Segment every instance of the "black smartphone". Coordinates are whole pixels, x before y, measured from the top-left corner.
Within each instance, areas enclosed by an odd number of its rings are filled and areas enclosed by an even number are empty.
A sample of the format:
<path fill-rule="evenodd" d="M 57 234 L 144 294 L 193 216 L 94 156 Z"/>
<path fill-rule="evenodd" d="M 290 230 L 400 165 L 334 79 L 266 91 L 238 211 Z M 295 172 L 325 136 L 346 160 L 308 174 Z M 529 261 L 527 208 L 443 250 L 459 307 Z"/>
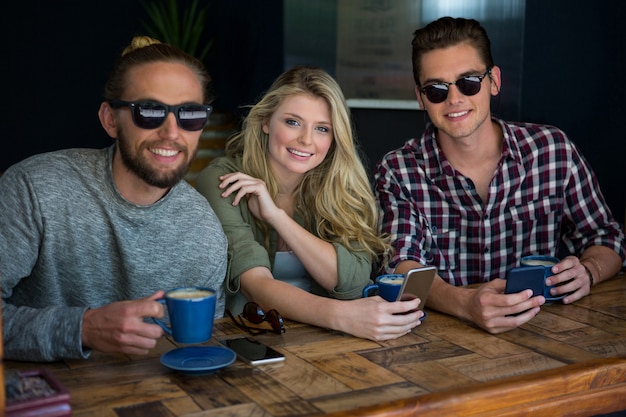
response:
<path fill-rule="evenodd" d="M 247 337 L 242 337 L 238 338 L 219 340 L 220 343 L 236 352 L 237 356 L 248 364 L 255 365 L 259 365 L 279 362 L 285 360 L 285 356 L 279 352 L 253 338 Z"/>
<path fill-rule="evenodd" d="M 525 267 L 521 267 L 513 268 L 507 272 L 505 294 L 516 293 L 530 288 L 533 292 L 533 296 L 544 295 L 545 277 L 544 279 L 545 269 L 543 266 L 527 266 Z"/>
<path fill-rule="evenodd" d="M 408 300 L 418 298 L 421 300 L 418 310 L 422 310 L 426 302 L 431 286 L 436 274 L 436 268 L 432 266 L 427 266 L 409 270 L 403 283 L 398 295 L 397 300 Z"/>

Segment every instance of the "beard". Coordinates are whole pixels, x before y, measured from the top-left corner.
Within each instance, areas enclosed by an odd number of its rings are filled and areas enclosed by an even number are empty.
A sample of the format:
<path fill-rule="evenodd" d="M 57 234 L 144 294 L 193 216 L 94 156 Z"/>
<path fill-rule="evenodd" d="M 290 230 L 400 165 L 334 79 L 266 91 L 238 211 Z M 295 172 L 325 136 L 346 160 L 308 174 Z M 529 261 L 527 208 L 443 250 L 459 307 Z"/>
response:
<path fill-rule="evenodd" d="M 198 146 L 193 151 L 193 156 L 189 159 L 189 151 L 187 148 L 177 149 L 183 154 L 184 160 L 174 169 L 163 172 L 152 166 L 148 158 L 144 156 L 142 150 L 149 148 L 151 144 L 143 144 L 138 152 L 134 151 L 131 145 L 131 141 L 126 138 L 125 133 L 119 130 L 117 142 L 122 162 L 128 169 L 149 185 L 160 188 L 167 189 L 172 187 L 183 180 L 189 169 L 190 163 L 195 157 L 198 151 Z"/>

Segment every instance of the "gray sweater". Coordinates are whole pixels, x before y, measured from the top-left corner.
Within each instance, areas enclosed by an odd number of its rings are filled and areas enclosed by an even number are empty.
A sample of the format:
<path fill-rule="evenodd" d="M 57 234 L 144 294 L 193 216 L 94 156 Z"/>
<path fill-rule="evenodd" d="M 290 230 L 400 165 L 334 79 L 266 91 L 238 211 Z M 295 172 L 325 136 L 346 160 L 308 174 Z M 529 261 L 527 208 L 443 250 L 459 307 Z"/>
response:
<path fill-rule="evenodd" d="M 3 334 L 5 359 L 49 361 L 65 358 L 87 358 L 90 352 L 81 345 L 82 318 L 85 311 L 117 301 L 143 298 L 160 289 L 167 290 L 175 287 L 197 285 L 215 289 L 218 294 L 215 317 L 222 317 L 224 309 L 223 285 L 227 264 L 227 241 L 218 219 L 206 199 L 185 182 L 177 184 L 157 203 L 142 207 L 129 202 L 120 195 L 113 182 L 111 164 L 113 147 L 105 149 L 70 149 L 31 157 L 9 168 L 0 178 L 0 276 L 2 284 Z"/>

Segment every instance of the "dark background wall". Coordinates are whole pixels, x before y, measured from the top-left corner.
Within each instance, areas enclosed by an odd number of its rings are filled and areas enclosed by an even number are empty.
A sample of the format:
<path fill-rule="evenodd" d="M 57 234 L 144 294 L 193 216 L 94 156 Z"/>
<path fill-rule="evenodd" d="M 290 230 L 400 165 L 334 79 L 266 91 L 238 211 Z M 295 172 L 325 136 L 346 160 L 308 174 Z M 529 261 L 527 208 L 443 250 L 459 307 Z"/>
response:
<path fill-rule="evenodd" d="M 69 147 L 102 147 L 112 143 L 100 126 L 97 117 L 102 87 L 113 62 L 134 35 L 144 33 L 141 22 L 145 15 L 139 1 L 110 0 L 106 2 L 74 1 L 65 2 L 12 2 L 3 6 L 5 42 L 2 125 L 3 145 L 0 155 L 0 171 L 32 154 Z M 626 86 L 622 81 L 626 68 L 624 56 L 626 41 L 622 26 L 626 20 L 626 2 L 619 0 L 527 0 L 525 17 L 520 120 L 553 124 L 565 130 L 582 151 L 596 172 L 606 199 L 618 221 L 624 222 L 626 198 L 626 136 L 624 130 L 626 107 Z M 282 0 L 213 0 L 211 6 L 208 35 L 215 43 L 207 63 L 214 80 L 217 110 L 243 114 L 242 105 L 252 104 L 283 69 Z M 370 167 L 387 151 L 399 146 L 407 139 L 420 134 L 425 121 L 423 113 L 415 111 L 355 109 L 353 113 L 359 139 Z"/>
<path fill-rule="evenodd" d="M 579 147 L 597 174 L 606 199 L 618 221 L 624 223 L 626 196 L 626 84 L 617 81 L 626 74 L 626 33 L 623 28 L 626 21 L 626 2 L 618 0 L 576 1 L 559 0 L 555 1 L 527 0 L 522 103 L 522 117 L 528 120 L 553 124 L 562 128 Z"/>

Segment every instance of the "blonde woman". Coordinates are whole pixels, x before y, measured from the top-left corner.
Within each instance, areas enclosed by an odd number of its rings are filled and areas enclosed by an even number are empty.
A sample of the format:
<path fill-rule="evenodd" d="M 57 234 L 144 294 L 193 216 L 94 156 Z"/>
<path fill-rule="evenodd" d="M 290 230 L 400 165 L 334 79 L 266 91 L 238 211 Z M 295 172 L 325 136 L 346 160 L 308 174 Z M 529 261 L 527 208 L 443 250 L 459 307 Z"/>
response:
<path fill-rule="evenodd" d="M 420 322 L 423 312 L 415 311 L 418 305 L 417 300 L 390 303 L 379 297 L 361 298 L 362 289 L 370 282 L 372 264 L 388 253 L 389 245 L 376 232 L 377 213 L 375 199 L 355 144 L 349 111 L 339 85 L 324 70 L 308 67 L 296 67 L 282 74 L 244 120 L 242 130 L 227 142 L 226 156 L 215 160 L 201 173 L 197 181 L 197 188 L 208 199 L 221 221 L 229 241 L 229 270 L 227 276 L 227 292 L 231 296 L 226 306 L 237 315 L 246 301 L 255 301 L 265 310 L 276 309 L 285 317 L 318 326 L 330 328 L 373 340 L 392 339 L 406 334 Z"/>

